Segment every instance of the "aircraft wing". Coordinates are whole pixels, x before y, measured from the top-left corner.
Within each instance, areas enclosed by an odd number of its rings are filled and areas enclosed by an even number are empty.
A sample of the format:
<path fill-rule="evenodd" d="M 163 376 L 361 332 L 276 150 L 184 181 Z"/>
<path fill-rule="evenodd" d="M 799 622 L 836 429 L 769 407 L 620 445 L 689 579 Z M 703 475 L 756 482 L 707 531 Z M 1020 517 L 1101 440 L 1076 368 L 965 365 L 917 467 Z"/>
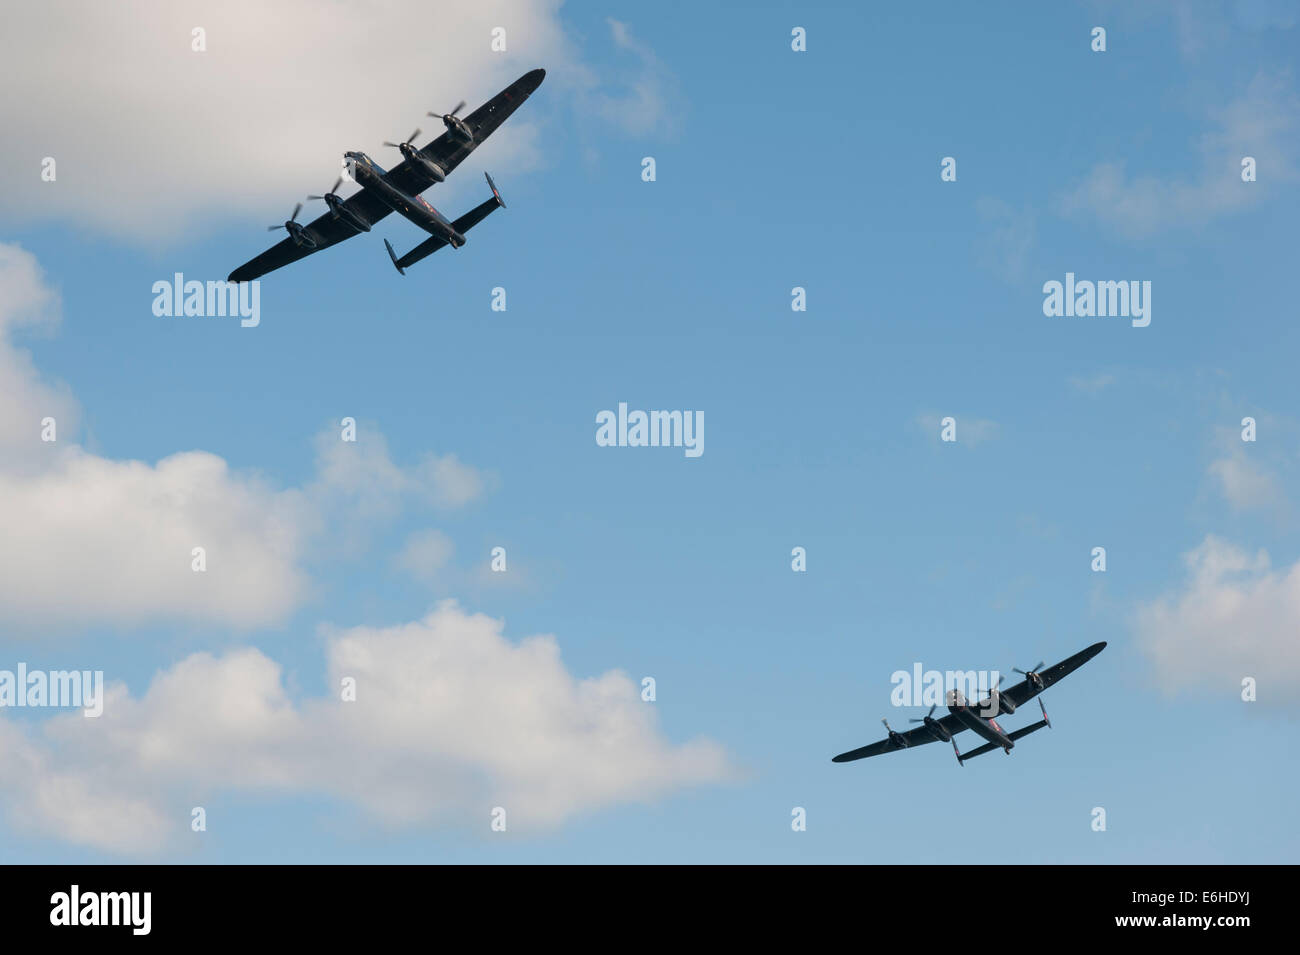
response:
<path fill-rule="evenodd" d="M 306 226 L 307 232 L 316 244 L 315 248 L 305 248 L 299 245 L 289 236 L 233 271 L 227 279 L 231 282 L 249 281 L 358 234 L 356 230 L 341 218 L 337 219 L 328 211 Z M 360 211 L 369 222 L 374 223 L 392 211 L 363 190 L 346 200 L 345 204 Z M 370 203 L 362 202 L 363 197 L 370 199 Z"/>
<path fill-rule="evenodd" d="M 445 132 L 418 151 L 442 168 L 448 175 L 480 144 L 498 128 L 540 85 L 545 76 L 545 69 L 535 69 L 520 78 L 463 119 L 474 135 L 474 143 L 467 144 Z M 435 182 L 422 167 L 404 161 L 388 172 L 386 178 L 396 187 L 412 195 L 418 195 Z"/>
<path fill-rule="evenodd" d="M 890 737 L 883 740 L 834 756 L 832 762 L 846 762 L 883 754 L 903 748 L 895 744 Z M 919 725 L 901 734 L 907 744 L 907 748 L 937 741 L 925 725 Z M 936 721 L 951 734 L 955 734 L 968 728 L 955 715 L 949 714 Z"/>
<path fill-rule="evenodd" d="M 1039 672 L 1043 684 L 1041 688 L 1033 684 L 1027 679 L 1001 692 L 1018 707 L 1027 702 L 1068 675 L 1098 654 L 1107 646 L 1106 642 L 1102 641 L 1094 644 L 1064 660 Z"/>

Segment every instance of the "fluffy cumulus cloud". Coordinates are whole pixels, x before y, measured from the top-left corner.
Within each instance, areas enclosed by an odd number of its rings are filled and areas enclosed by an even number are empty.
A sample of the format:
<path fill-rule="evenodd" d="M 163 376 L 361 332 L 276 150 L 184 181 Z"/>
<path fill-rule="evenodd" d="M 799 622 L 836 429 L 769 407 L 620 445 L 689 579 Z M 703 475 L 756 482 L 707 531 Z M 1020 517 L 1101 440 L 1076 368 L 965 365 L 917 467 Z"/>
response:
<path fill-rule="evenodd" d="M 261 226 L 288 212 L 307 193 L 321 193 L 339 175 L 344 150 L 364 149 L 382 163 L 400 157 L 380 144 L 422 128 L 421 145 L 443 129 L 427 112 L 446 112 L 463 98 L 474 109 L 528 69 L 546 67 L 549 77 L 539 94 L 577 106 L 590 103 L 637 130 L 665 115 L 663 67 L 624 30 L 602 41 L 629 50 L 642 64 L 635 83 L 602 76 L 584 63 L 559 21 L 560 0 L 276 0 L 204 0 L 182 4 L 153 0 L 116 0 L 112 3 L 49 0 L 13 6 L 0 33 L 0 56 L 14 79 L 0 103 L 0 120 L 8 142 L 25 144 L 14 158 L 13 183 L 28 175 L 30 187 L 0 190 L 0 214 L 7 222 L 53 218 L 147 243 L 166 243 L 190 231 L 243 220 Z M 504 175 L 536 164 L 541 157 L 539 127 L 545 107 L 530 104 L 481 146 L 476 161 Z M 42 160 L 55 159 L 56 181 L 41 181 Z M 493 29 L 505 30 L 505 52 L 490 50 Z M 455 177 L 443 189 L 459 191 L 466 181 Z M 195 30 L 202 30 L 203 52 L 195 51 Z"/>
<path fill-rule="evenodd" d="M 1212 534 L 1185 556 L 1187 579 L 1179 590 L 1140 607 L 1135 620 L 1136 637 L 1155 668 L 1160 683 L 1169 691 L 1204 687 L 1227 693 L 1240 693 L 1243 678 L 1252 677 L 1259 683 L 1259 699 L 1291 703 L 1293 686 L 1300 680 L 1300 562 L 1276 570 L 1265 552 L 1250 553 Z"/>
<path fill-rule="evenodd" d="M 221 656 L 196 654 L 159 673 L 144 694 L 133 698 L 122 685 L 111 686 L 99 719 L 69 712 L 26 727 L 0 719 L 0 758 L 10 770 L 0 777 L 0 792 L 14 821 L 86 845 L 115 852 L 148 854 L 182 847 L 189 833 L 190 807 L 221 793 L 329 796 L 345 801 L 386 827 L 458 823 L 485 827 L 495 806 L 505 808 L 510 831 L 534 831 L 558 825 L 577 813 L 627 803 L 647 803 L 687 786 L 728 781 L 736 774 L 723 751 L 707 739 L 672 745 L 658 730 L 654 707 L 641 701 L 638 686 L 621 671 L 578 680 L 566 670 L 553 636 L 534 636 L 516 643 L 504 637 L 502 622 L 446 602 L 416 622 L 384 628 L 356 627 L 326 636 L 329 694 L 299 702 L 290 699 L 280 665 L 256 650 L 244 648 Z M 355 701 L 342 700 L 344 679 L 355 680 Z"/>
<path fill-rule="evenodd" d="M 0 245 L 0 494 L 7 514 L 0 549 L 0 620 L 32 627 L 102 623 L 129 625 L 160 620 L 187 620 L 246 628 L 282 621 L 309 593 L 303 559 L 324 534 L 359 537 L 412 502 L 440 508 L 461 507 L 484 493 L 484 476 L 452 455 L 430 455 L 408 468 L 393 463 L 380 433 L 362 427 L 355 442 L 342 442 L 340 430 L 324 431 L 318 440 L 316 477 L 305 488 L 275 488 L 257 476 L 232 470 L 220 457 L 199 451 L 178 452 L 155 463 L 112 459 L 87 452 L 75 443 L 76 405 L 67 389 L 48 385 L 10 336 L 20 328 L 56 326 L 59 304 L 32 255 L 14 245 Z M 195 548 L 202 548 L 203 572 L 195 572 Z M 55 431 L 51 436 L 43 421 L 52 418 Z"/>

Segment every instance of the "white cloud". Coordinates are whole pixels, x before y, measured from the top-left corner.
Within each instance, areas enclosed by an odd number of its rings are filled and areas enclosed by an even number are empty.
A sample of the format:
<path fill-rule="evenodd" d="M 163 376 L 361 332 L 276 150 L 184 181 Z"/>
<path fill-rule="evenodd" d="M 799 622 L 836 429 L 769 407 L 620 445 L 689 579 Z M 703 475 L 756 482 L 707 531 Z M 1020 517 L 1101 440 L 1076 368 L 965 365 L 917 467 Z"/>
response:
<path fill-rule="evenodd" d="M 251 234 L 288 214 L 297 200 L 328 187 L 339 174 L 344 150 L 364 149 L 385 165 L 399 154 L 380 145 L 422 127 L 422 143 L 443 130 L 427 111 L 446 111 L 462 98 L 475 108 L 530 68 L 548 68 L 548 83 L 476 152 L 472 167 L 493 169 L 499 182 L 542 161 L 540 126 L 547 99 L 559 94 L 598 98 L 609 105 L 609 118 L 644 113 L 641 91 L 609 92 L 606 78 L 584 63 L 559 22 L 560 0 L 341 0 L 324 5 L 313 0 L 203 0 L 182 4 L 137 0 L 89 4 L 75 0 L 50 0 L 8 8 L 0 38 L 0 55 L 12 80 L 0 104 L 0 118 L 15 165 L 0 196 L 0 216 L 7 222 L 56 220 L 162 246 L 190 232 L 209 233 L 214 225 L 245 221 Z M 436 188 L 453 204 L 481 189 L 477 172 Z M 491 29 L 506 28 L 507 52 L 490 51 Z M 41 159 L 57 160 L 57 181 L 41 182 Z M 206 30 L 206 53 L 191 50 L 194 28 Z"/>
<path fill-rule="evenodd" d="M 1254 461 L 1242 450 L 1235 450 L 1228 455 L 1217 459 L 1209 465 L 1208 471 L 1216 486 L 1234 510 L 1269 510 L 1284 506 L 1285 497 L 1275 476 L 1262 465 Z"/>
<path fill-rule="evenodd" d="M 1189 576 L 1180 590 L 1140 607 L 1134 620 L 1138 643 L 1153 663 L 1159 683 L 1170 691 L 1204 686 L 1226 693 L 1240 694 L 1242 678 L 1253 677 L 1260 684 L 1260 700 L 1287 701 L 1300 675 L 1300 563 L 1274 571 L 1264 550 L 1253 555 L 1212 534 L 1184 557 Z"/>
<path fill-rule="evenodd" d="M 316 446 L 318 478 L 310 489 L 322 509 L 330 508 L 338 498 L 354 499 L 356 516 L 365 520 L 392 517 L 410 500 L 440 508 L 456 508 L 472 502 L 485 492 L 488 480 L 481 472 L 464 464 L 453 453 L 442 456 L 427 452 L 413 467 L 403 468 L 392 462 L 385 437 L 373 427 L 363 422 L 357 425 L 356 441 L 341 440 L 341 428 L 327 428 L 317 435 Z"/>
<path fill-rule="evenodd" d="M 672 134 L 677 130 L 680 101 L 672 76 L 650 47 L 637 39 L 628 24 L 611 18 L 607 19 L 614 45 L 629 58 L 621 68 L 617 81 L 606 85 L 619 90 L 613 93 L 597 85 L 591 77 L 580 93 L 580 107 L 633 135 Z"/>
<path fill-rule="evenodd" d="M 557 825 L 578 813 L 627 803 L 647 803 L 686 786 L 727 781 L 736 774 L 721 747 L 704 739 L 673 746 L 659 733 L 654 707 L 641 701 L 638 686 L 619 670 L 580 680 L 565 669 L 553 636 L 535 636 L 513 644 L 502 635 L 502 622 L 446 602 L 418 621 L 386 628 L 357 627 L 327 635 L 328 695 L 295 703 L 287 696 L 280 665 L 252 648 L 217 657 L 196 653 L 157 675 L 144 695 L 133 699 L 121 684 L 111 686 L 100 719 L 62 713 L 26 730 L 0 718 L 0 791 L 18 821 L 77 843 L 118 852 L 145 853 L 177 848 L 188 834 L 189 807 L 222 793 L 333 796 L 353 804 L 383 825 L 455 824 L 486 829 L 492 807 L 506 807 L 511 832 L 527 832 Z M 356 702 L 342 702 L 338 691 L 344 676 L 356 679 Z"/>
<path fill-rule="evenodd" d="M 322 542 L 353 550 L 379 524 L 410 503 L 446 508 L 461 506 L 484 493 L 485 477 L 453 456 L 429 455 L 409 469 L 393 464 L 381 433 L 363 426 L 356 442 L 343 442 L 333 428 L 318 437 L 318 476 L 305 488 L 276 489 L 255 475 L 232 471 L 220 457 L 200 451 L 178 452 L 153 464 L 93 455 L 75 444 L 76 404 L 66 390 L 45 385 L 27 356 L 10 342 L 11 331 L 20 327 L 52 328 L 58 321 L 58 296 L 45 283 L 34 257 L 16 246 L 0 244 L 0 495 L 6 514 L 0 546 L 0 620 L 32 627 L 95 623 L 132 624 L 156 620 L 187 620 L 246 628 L 283 621 L 308 594 L 309 582 L 302 563 Z M 58 441 L 43 441 L 41 420 L 56 417 Z M 193 549 L 203 547 L 206 570 L 193 570 Z"/>
<path fill-rule="evenodd" d="M 1290 182 L 1298 177 L 1294 156 L 1298 147 L 1296 115 L 1300 105 L 1289 76 L 1258 73 L 1241 97 L 1209 115 L 1216 128 L 1202 138 L 1199 148 L 1202 169 L 1193 177 L 1149 176 L 1129 177 L 1123 162 L 1101 163 L 1059 200 L 1063 214 L 1092 217 L 1129 237 L 1141 237 L 1168 229 L 1201 226 L 1221 216 L 1248 209 L 1268 196 L 1272 184 Z M 1256 158 L 1259 180 L 1250 184 L 1241 181 L 1241 159 L 1247 155 Z"/>
<path fill-rule="evenodd" d="M 25 623 L 56 624 L 103 622 L 135 623 L 152 618 L 218 621 L 242 628 L 282 620 L 304 595 L 308 581 L 297 565 L 303 539 L 302 497 L 294 492 L 275 492 L 256 480 L 231 473 L 222 459 L 199 451 L 172 455 L 152 466 L 138 461 L 114 461 L 91 455 L 74 446 L 55 453 L 53 466 L 38 475 L 0 475 L 0 497 L 6 504 L 5 543 L 0 549 L 0 616 Z M 193 548 L 205 549 L 206 572 L 191 569 Z"/>
<path fill-rule="evenodd" d="M 440 571 L 447 565 L 454 551 L 453 543 L 445 534 L 435 529 L 428 529 L 413 533 L 408 538 L 402 549 L 394 559 L 395 566 L 417 580 L 427 584 L 436 580 Z"/>
<path fill-rule="evenodd" d="M 0 244 L 0 468 L 10 471 L 29 471 L 40 466 L 40 462 L 33 459 L 33 441 L 39 442 L 42 418 L 53 417 L 59 430 L 69 434 L 77 425 L 77 409 L 68 389 L 43 382 L 28 353 L 10 344 L 12 334 L 20 328 L 50 333 L 59 323 L 59 296 L 46 280 L 34 256 L 16 245 Z"/>

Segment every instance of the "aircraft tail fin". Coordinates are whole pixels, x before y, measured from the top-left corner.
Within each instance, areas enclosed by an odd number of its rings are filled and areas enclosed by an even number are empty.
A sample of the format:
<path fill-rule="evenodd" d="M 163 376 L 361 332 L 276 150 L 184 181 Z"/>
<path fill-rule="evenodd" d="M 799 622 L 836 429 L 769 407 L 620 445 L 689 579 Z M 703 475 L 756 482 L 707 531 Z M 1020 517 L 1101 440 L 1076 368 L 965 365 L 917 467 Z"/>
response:
<path fill-rule="evenodd" d="M 388 253 L 395 267 L 400 274 L 404 275 L 404 268 L 399 262 L 399 261 L 390 242 L 385 238 L 384 243 Z"/>
<path fill-rule="evenodd" d="M 489 175 L 485 171 L 485 177 L 492 191 L 492 198 L 485 201 L 459 218 L 452 224 L 456 231 L 463 234 L 469 229 L 476 225 L 498 208 L 504 208 L 505 204 L 497 188 Z"/>

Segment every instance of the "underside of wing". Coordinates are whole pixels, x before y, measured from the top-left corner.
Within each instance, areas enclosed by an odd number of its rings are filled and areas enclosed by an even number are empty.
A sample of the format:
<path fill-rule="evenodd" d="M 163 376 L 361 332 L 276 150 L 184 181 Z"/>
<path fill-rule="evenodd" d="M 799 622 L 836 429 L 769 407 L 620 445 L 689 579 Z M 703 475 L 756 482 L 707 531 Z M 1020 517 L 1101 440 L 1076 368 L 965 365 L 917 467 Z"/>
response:
<path fill-rule="evenodd" d="M 359 233 L 353 226 L 327 212 L 303 228 L 304 234 L 311 240 L 311 245 L 298 244 L 292 237 L 286 238 L 233 271 L 227 279 L 231 282 L 250 281 L 344 240 Z M 372 223 L 388 213 L 387 207 L 383 207 L 383 214 L 366 215 L 367 220 Z M 346 201 L 350 206 L 367 193 L 363 191 Z"/>
<path fill-rule="evenodd" d="M 538 88 L 545 76 L 545 69 L 535 69 L 514 82 L 464 119 L 473 135 L 473 142 L 467 144 L 447 131 L 419 150 L 422 155 L 436 164 L 447 174 L 451 173 L 470 153 L 490 135 Z M 435 182 L 424 169 L 404 160 L 387 174 L 388 179 L 394 186 L 416 196 Z"/>
<path fill-rule="evenodd" d="M 899 734 L 903 741 L 901 744 L 892 736 L 880 741 L 838 755 L 832 758 L 832 762 L 847 762 L 922 745 L 938 741 L 938 737 L 932 733 L 927 726 L 922 725 Z M 951 736 L 967 728 L 955 715 L 950 714 L 935 722 Z"/>
<path fill-rule="evenodd" d="M 1094 644 L 1061 662 L 1040 671 L 1036 675 L 1041 682 L 1041 687 L 1028 678 L 1001 693 L 1018 706 L 1027 702 L 1083 665 L 1102 651 L 1107 643 L 1103 641 Z"/>

